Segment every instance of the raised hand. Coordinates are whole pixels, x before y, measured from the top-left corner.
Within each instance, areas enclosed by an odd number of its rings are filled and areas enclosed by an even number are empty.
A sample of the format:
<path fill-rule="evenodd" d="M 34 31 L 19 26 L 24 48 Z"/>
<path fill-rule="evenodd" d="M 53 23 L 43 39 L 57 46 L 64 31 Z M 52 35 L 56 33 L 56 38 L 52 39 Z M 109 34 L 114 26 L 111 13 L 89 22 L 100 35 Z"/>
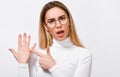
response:
<path fill-rule="evenodd" d="M 48 53 L 45 55 L 35 50 L 31 50 L 32 52 L 40 57 L 39 61 L 40 67 L 41 67 L 46 70 L 48 70 L 54 66 L 55 64 L 56 66 L 56 64 L 50 53 L 49 46 L 46 51 Z"/>
<path fill-rule="evenodd" d="M 30 35 L 28 36 L 27 37 L 26 33 L 23 34 L 23 39 L 22 40 L 22 35 L 20 34 L 19 33 L 18 40 L 18 48 L 17 53 L 13 48 L 9 48 L 9 49 L 19 63 L 23 64 L 27 64 L 29 60 L 30 56 L 30 52 L 31 54 L 29 46 L 30 46 L 31 35 L 30 37 Z M 34 49 L 36 45 L 37 44 L 34 44 L 31 49 Z"/>

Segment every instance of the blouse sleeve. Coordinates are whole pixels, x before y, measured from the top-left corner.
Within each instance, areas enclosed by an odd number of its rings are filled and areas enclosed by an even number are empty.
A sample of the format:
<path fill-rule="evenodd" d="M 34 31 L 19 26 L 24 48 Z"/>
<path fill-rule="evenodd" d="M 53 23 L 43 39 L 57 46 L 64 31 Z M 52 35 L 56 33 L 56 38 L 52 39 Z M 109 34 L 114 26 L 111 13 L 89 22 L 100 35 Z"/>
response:
<path fill-rule="evenodd" d="M 91 73 L 92 59 L 91 53 L 86 49 L 82 54 L 83 55 L 79 57 L 79 62 L 77 67 L 75 71 L 74 77 L 90 77 Z"/>
<path fill-rule="evenodd" d="M 76 69 L 75 70 L 74 76 L 72 77 L 90 77 L 91 72 L 92 58 L 91 53 L 88 51 L 85 51 L 81 53 L 83 54 L 79 57 L 79 61 Z M 55 66 L 48 71 L 52 74 L 52 77 L 67 77 L 69 76 L 65 76 L 63 72 L 61 71 L 57 65 Z"/>
<path fill-rule="evenodd" d="M 36 77 L 36 65 L 37 57 L 36 59 L 37 56 L 33 54 L 31 54 L 30 60 L 28 64 L 18 64 L 18 77 Z"/>
<path fill-rule="evenodd" d="M 28 64 L 18 64 L 18 77 L 31 77 L 29 75 L 29 71 Z"/>

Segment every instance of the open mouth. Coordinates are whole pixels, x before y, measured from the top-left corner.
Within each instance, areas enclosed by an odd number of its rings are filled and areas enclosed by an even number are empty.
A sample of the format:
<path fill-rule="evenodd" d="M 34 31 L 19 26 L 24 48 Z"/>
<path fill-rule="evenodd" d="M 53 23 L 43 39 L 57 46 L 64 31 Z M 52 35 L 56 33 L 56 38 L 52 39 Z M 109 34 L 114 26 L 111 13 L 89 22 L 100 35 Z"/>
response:
<path fill-rule="evenodd" d="M 64 32 L 64 30 L 60 30 L 62 31 L 58 31 L 57 34 L 63 34 Z"/>

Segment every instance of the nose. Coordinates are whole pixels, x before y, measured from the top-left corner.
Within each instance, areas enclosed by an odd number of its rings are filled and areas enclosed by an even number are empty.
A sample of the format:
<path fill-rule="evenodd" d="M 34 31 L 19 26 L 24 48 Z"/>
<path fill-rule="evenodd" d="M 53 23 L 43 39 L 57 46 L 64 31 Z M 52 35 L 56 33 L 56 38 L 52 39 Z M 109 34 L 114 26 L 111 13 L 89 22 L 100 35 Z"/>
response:
<path fill-rule="evenodd" d="M 59 28 L 63 25 L 58 21 L 56 21 L 56 27 Z"/>

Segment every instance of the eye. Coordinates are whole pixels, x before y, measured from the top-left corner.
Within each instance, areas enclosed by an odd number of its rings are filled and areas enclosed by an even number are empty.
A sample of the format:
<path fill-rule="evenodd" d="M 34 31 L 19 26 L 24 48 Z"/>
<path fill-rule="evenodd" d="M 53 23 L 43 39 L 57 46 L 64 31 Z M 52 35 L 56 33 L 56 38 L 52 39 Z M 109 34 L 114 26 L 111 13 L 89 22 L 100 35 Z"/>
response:
<path fill-rule="evenodd" d="M 64 16 L 60 16 L 59 19 L 60 20 L 62 21 L 66 19 L 66 17 Z"/>
<path fill-rule="evenodd" d="M 48 22 L 50 24 L 54 23 L 55 21 L 55 19 L 49 19 Z"/>

